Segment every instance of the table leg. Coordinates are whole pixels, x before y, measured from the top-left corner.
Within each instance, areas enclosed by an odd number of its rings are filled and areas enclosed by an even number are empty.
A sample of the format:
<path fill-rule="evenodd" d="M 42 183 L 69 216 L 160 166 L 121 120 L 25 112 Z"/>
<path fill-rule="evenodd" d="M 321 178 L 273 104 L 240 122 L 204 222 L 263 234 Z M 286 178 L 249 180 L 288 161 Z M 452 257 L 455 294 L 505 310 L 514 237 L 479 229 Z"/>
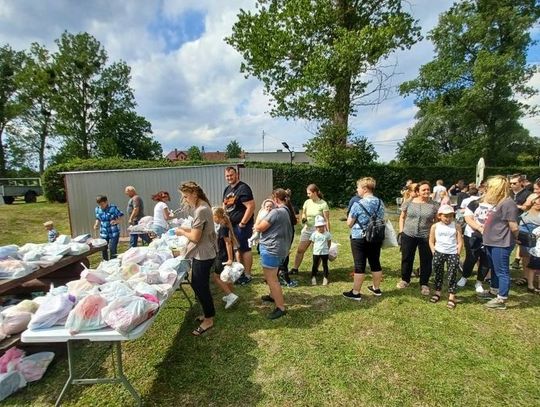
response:
<path fill-rule="evenodd" d="M 180 284 L 179 287 L 179 289 L 187 300 L 189 304 L 189 305 L 190 310 L 193 306 L 193 303 L 189 296 L 188 296 L 186 292 L 182 286 L 182 284 Z"/>
<path fill-rule="evenodd" d="M 131 394 L 135 400 L 138 406 L 141 406 L 141 399 L 139 395 L 127 378 L 124 374 L 123 370 L 122 357 L 121 342 L 114 342 L 114 351 L 116 359 L 116 365 L 117 375 L 120 380 L 124 386 Z"/>
<path fill-rule="evenodd" d="M 69 372 L 69 376 L 61 392 L 56 401 L 55 405 L 56 407 L 60 405 L 61 401 L 64 396 L 67 389 L 72 382 L 74 374 L 73 367 L 74 369 L 73 362 L 73 356 L 72 341 L 67 340 L 67 345 L 68 364 Z"/>

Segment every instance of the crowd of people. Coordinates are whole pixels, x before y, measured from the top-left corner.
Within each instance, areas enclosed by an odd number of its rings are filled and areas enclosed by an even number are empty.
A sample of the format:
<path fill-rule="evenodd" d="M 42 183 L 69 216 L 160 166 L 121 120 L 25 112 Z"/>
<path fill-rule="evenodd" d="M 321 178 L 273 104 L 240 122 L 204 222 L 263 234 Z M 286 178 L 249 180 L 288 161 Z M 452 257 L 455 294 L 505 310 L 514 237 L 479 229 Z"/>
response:
<path fill-rule="evenodd" d="M 401 276 L 397 289 L 407 289 L 414 274 L 419 275 L 421 293 L 434 304 L 441 299 L 445 270 L 448 276 L 448 309 L 454 309 L 459 302 L 456 297 L 457 287 L 463 287 L 478 265 L 475 288 L 480 298 L 487 300 L 486 308 L 505 309 L 510 285 L 510 257 L 516 243 L 521 245 L 513 265 L 523 265 L 523 277 L 516 284 L 527 284 L 530 292 L 538 293 L 534 279 L 540 268 L 540 254 L 520 242 L 519 231 L 529 235 L 540 225 L 540 179 L 529 185 L 524 176 L 517 174 L 510 177 L 494 176 L 479 185 L 467 184 L 461 180 L 446 188 L 442 180 L 438 180 L 432 190 L 429 181 L 408 181 L 403 191 L 397 238 L 401 254 Z M 255 200 L 251 188 L 240 179 L 236 167 L 227 167 L 224 172 L 227 185 L 224 191 L 222 205 L 212 209 L 203 189 L 194 182 L 186 182 L 178 186 L 182 199 L 190 208 L 193 221 L 190 229 L 176 228 L 175 233 L 190 240 L 186 256 L 192 260 L 192 287 L 203 309 L 203 314 L 198 319 L 200 324 L 191 334 L 202 335 L 214 326 L 215 307 L 210 290 L 210 279 L 224 292 L 225 310 L 234 305 L 239 299 L 232 284 L 221 281 L 219 275 L 225 266 L 237 261 L 243 265 L 245 271 L 236 284 L 245 285 L 251 282 L 253 261 L 252 248 L 258 247 L 262 271 L 270 292 L 261 298 L 276 305 L 267 318 L 276 319 L 287 314 L 282 286 L 294 287 L 298 283 L 289 277 L 298 273 L 306 251 L 313 244 L 311 283 L 316 286 L 320 265 L 323 272 L 322 285 L 329 284 L 329 255 L 332 239 L 329 207 L 318 187 L 314 183 L 306 187 L 307 198 L 298 212 L 292 205 L 290 191 L 278 188 L 263 203 L 255 217 Z M 351 199 L 347 212 L 347 224 L 350 229 L 350 244 L 354 268 L 352 289 L 343 293 L 344 298 L 361 301 L 367 264 L 372 275 L 372 284 L 366 289 L 375 296 L 381 296 L 382 267 L 381 258 L 385 224 L 385 204 L 375 195 L 376 179 L 364 176 L 357 181 L 357 194 Z M 119 234 L 119 220 L 124 214 L 103 195 L 97 198 L 95 229 L 100 229 L 100 236 L 109 242 L 109 253 L 104 253 L 105 259 L 115 257 Z M 164 233 L 174 215 L 167 206 L 171 196 L 165 191 L 161 191 L 151 197 L 155 201 L 153 231 L 157 237 Z M 144 203 L 131 185 L 124 190 L 129 199 L 127 210 L 129 225 L 136 225 L 144 215 Z M 292 269 L 288 270 L 289 256 L 297 221 L 303 223 Z M 137 246 L 138 235 L 130 235 L 130 246 Z M 414 271 L 415 252 L 419 253 L 420 267 Z M 143 242 L 149 242 L 149 235 L 141 235 Z M 460 257 L 464 247 L 466 255 L 462 263 Z M 432 288 L 429 283 L 433 271 L 434 276 Z"/>

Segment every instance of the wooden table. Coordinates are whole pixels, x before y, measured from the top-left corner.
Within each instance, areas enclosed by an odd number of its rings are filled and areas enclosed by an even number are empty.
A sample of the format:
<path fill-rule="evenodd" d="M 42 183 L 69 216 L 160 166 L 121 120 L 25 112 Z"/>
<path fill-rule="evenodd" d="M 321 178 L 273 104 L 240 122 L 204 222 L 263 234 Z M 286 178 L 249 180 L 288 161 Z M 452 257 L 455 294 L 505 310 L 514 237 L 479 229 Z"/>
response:
<path fill-rule="evenodd" d="M 57 285 L 61 285 L 68 281 L 74 280 L 80 278 L 80 272 L 84 269 L 83 265 L 89 267 L 89 261 L 88 256 L 103 251 L 106 246 L 96 248 L 92 246 L 89 251 L 79 255 L 69 255 L 64 257 L 56 263 L 48 267 L 42 267 L 35 271 L 23 277 L 14 279 L 4 279 L 0 280 L 0 296 L 5 295 L 21 293 L 27 293 L 33 291 L 48 291 L 51 281 Z"/>

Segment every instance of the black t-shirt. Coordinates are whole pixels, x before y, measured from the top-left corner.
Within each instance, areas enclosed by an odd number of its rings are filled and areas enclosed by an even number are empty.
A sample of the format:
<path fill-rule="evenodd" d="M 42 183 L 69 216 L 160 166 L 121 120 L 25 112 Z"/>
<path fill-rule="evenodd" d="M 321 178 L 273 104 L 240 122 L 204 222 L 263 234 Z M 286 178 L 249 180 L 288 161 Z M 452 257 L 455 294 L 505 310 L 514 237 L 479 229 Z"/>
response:
<path fill-rule="evenodd" d="M 240 181 L 234 186 L 228 185 L 223 194 L 223 202 L 227 213 L 233 225 L 236 225 L 240 223 L 247 209 L 243 203 L 254 200 L 253 194 L 251 189 L 245 182 Z M 252 216 L 248 222 L 253 220 L 253 214 Z"/>
<path fill-rule="evenodd" d="M 460 191 L 457 195 L 457 207 L 460 208 L 463 200 L 470 197 L 470 195 L 466 192 L 462 192 Z"/>
<path fill-rule="evenodd" d="M 528 197 L 531 193 L 528 189 L 523 189 L 516 194 L 515 195 L 512 191 L 512 197 L 516 205 L 523 205 L 526 201 Z M 523 212 L 523 210 L 522 209 L 518 209 L 518 213 L 520 216 Z"/>
<path fill-rule="evenodd" d="M 229 230 L 226 226 L 220 225 L 217 235 L 218 235 L 218 255 L 219 259 L 223 262 L 226 262 L 228 259 L 227 247 L 226 245 L 225 238 L 229 238 Z"/>

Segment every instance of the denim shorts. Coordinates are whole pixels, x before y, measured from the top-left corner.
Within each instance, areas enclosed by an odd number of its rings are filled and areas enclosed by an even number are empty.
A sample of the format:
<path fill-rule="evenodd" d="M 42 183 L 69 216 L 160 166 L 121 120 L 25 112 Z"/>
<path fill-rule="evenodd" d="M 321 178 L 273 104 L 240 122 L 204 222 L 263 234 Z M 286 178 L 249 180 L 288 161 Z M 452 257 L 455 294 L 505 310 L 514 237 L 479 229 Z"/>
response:
<path fill-rule="evenodd" d="M 254 223 L 253 221 L 249 221 L 243 228 L 238 225 L 233 225 L 234 232 L 239 244 L 238 250 L 242 253 L 251 251 L 251 248 L 249 246 L 248 239 L 252 236 Z"/>
<path fill-rule="evenodd" d="M 260 260 L 262 267 L 267 268 L 278 268 L 282 263 L 284 259 L 284 257 L 277 256 L 269 254 L 264 246 L 261 245 L 259 246 L 260 250 Z"/>

